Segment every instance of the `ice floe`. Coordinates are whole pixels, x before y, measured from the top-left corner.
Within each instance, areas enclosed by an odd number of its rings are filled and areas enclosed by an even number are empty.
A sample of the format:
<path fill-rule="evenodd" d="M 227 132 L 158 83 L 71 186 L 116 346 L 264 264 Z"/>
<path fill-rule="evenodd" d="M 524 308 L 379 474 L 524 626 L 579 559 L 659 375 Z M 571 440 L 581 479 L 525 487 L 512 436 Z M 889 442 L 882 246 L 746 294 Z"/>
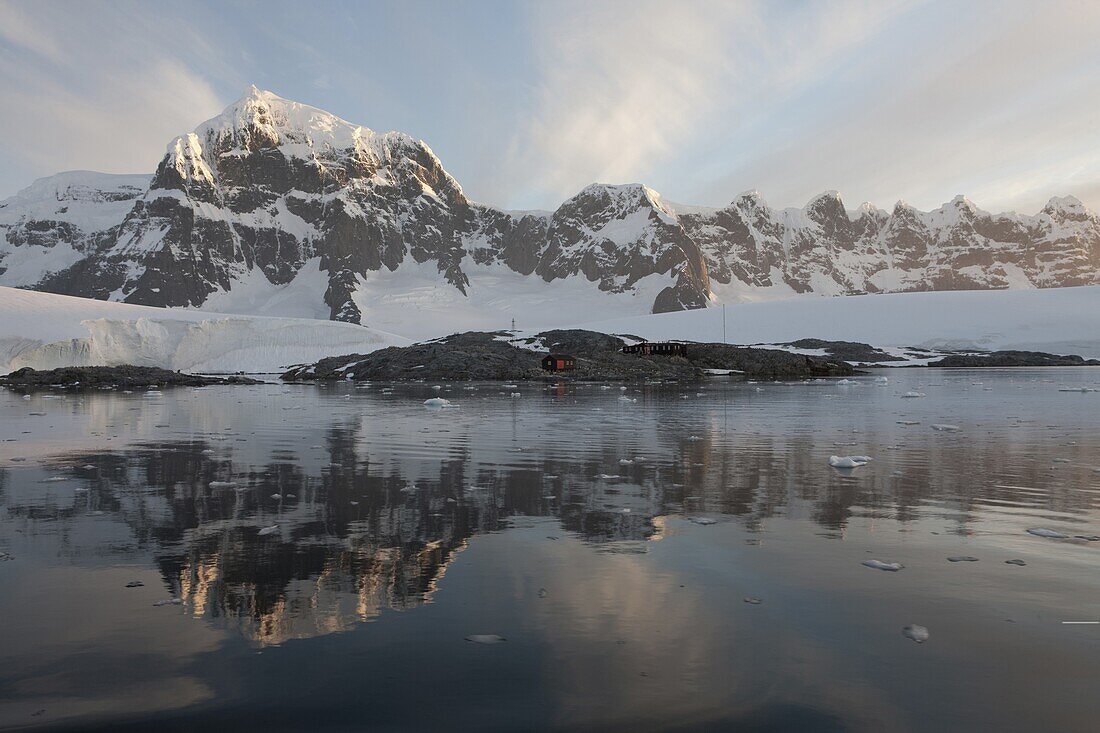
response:
<path fill-rule="evenodd" d="M 873 458 L 866 456 L 842 456 L 832 455 L 828 460 L 829 465 L 835 468 L 855 468 L 867 465 Z"/>
<path fill-rule="evenodd" d="M 927 628 L 919 625 L 913 624 L 904 627 L 902 631 L 903 635 L 908 638 L 917 643 L 923 643 L 930 638 L 930 633 Z"/>
<path fill-rule="evenodd" d="M 904 564 L 893 562 L 887 562 L 875 559 L 863 561 L 861 564 L 869 568 L 892 572 L 896 572 L 904 568 Z"/>

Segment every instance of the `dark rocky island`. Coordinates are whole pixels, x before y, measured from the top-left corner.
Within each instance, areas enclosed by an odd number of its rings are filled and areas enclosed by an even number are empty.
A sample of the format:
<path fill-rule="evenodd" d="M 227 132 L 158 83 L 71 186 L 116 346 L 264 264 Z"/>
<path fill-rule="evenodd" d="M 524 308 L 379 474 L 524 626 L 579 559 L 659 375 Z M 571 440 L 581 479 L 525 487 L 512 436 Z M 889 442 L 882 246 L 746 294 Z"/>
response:
<path fill-rule="evenodd" d="M 508 332 L 468 332 L 403 347 L 390 347 L 364 355 L 355 354 L 323 359 L 314 364 L 294 367 L 282 376 L 287 381 L 348 379 L 357 380 L 520 380 L 543 379 L 596 380 L 695 380 L 707 376 L 707 370 L 733 370 L 749 378 L 779 379 L 852 375 L 856 371 L 843 361 L 793 354 L 781 350 L 731 346 L 723 344 L 687 344 L 684 356 L 625 354 L 621 350 L 627 343 L 623 338 L 585 330 L 550 330 L 527 339 L 515 339 Z M 542 369 L 542 359 L 550 352 L 569 354 L 576 358 L 576 367 L 570 371 L 553 373 Z"/>
<path fill-rule="evenodd" d="M 257 380 L 239 376 L 218 377 L 187 374 L 154 367 L 122 365 L 110 366 L 68 367 L 49 370 L 37 370 L 25 367 L 0 378 L 0 385 L 23 389 L 59 387 L 70 389 L 115 387 L 124 388 L 183 386 L 204 386 L 234 384 L 261 384 Z"/>
<path fill-rule="evenodd" d="M 929 362 L 927 366 L 953 368 L 1028 367 L 1079 366 L 1100 366 L 1100 360 L 1086 359 L 1078 355 L 1058 355 L 1042 352 L 1006 350 L 984 353 L 952 354 L 933 362 Z"/>

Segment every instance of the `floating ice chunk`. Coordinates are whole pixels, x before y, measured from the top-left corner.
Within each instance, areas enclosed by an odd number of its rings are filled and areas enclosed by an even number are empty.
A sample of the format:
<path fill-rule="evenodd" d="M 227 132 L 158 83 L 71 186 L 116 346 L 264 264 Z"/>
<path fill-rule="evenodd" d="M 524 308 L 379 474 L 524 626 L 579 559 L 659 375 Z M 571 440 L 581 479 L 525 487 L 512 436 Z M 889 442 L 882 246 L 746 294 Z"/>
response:
<path fill-rule="evenodd" d="M 519 398 L 522 396 L 520 392 L 513 392 L 509 394 L 511 398 Z"/>
<path fill-rule="evenodd" d="M 835 468 L 854 468 L 863 466 L 872 460 L 869 456 L 840 456 L 832 455 L 828 460 L 829 465 Z"/>
<path fill-rule="evenodd" d="M 464 637 L 466 641 L 475 643 L 488 645 L 502 643 L 507 641 L 504 637 L 494 634 L 476 634 Z"/>
<path fill-rule="evenodd" d="M 881 385 L 885 385 L 889 383 L 889 378 L 884 376 L 880 376 L 875 378 L 875 383 Z"/>
<path fill-rule="evenodd" d="M 922 398 L 926 396 L 924 393 L 916 391 L 909 391 L 900 396 L 903 398 Z"/>
<path fill-rule="evenodd" d="M 618 475 L 606 474 L 598 474 L 595 478 L 606 480 L 616 480 L 620 478 Z"/>
<path fill-rule="evenodd" d="M 1063 458 L 1053 458 L 1052 461 L 1054 463 L 1069 463 L 1071 459 Z"/>
<path fill-rule="evenodd" d="M 933 430 L 945 432 L 956 432 L 960 430 L 960 426 L 951 424 L 932 424 L 931 427 Z"/>
<path fill-rule="evenodd" d="M 441 409 L 453 407 L 452 403 L 448 399 L 436 397 L 437 398 L 430 398 L 424 401 L 424 406 L 430 409 Z"/>
<path fill-rule="evenodd" d="M 859 384 L 854 380 L 845 379 L 841 379 L 836 382 L 836 386 L 851 386 Z"/>
<path fill-rule="evenodd" d="M 503 387 L 507 389 L 517 389 L 519 385 L 515 384 L 504 384 Z"/>
<path fill-rule="evenodd" d="M 1026 562 L 1021 559 L 1011 559 L 1005 561 L 1005 564 L 1020 566 L 1026 566 Z"/>
<path fill-rule="evenodd" d="M 155 390 L 147 390 L 143 395 L 143 397 L 150 398 L 156 398 L 162 396 L 162 392 Z"/>
<path fill-rule="evenodd" d="M 921 421 L 909 420 L 899 420 L 895 422 L 900 425 L 904 425 L 908 426 L 915 425 L 919 425 Z"/>
<path fill-rule="evenodd" d="M 619 397 L 619 401 L 626 403 L 636 403 L 638 399 L 630 397 L 623 395 Z"/>
<path fill-rule="evenodd" d="M 182 605 L 182 599 L 178 598 L 172 598 L 168 599 L 155 601 L 152 605 L 156 607 L 170 605 Z"/>
<path fill-rule="evenodd" d="M 1083 393 L 1096 392 L 1097 390 L 1093 388 L 1085 387 L 1074 387 L 1070 388 L 1060 388 L 1059 391 L 1062 392 L 1078 392 Z"/>
<path fill-rule="evenodd" d="M 207 485 L 212 489 L 225 489 L 234 488 L 238 486 L 237 482 L 231 481 L 212 481 Z"/>
<path fill-rule="evenodd" d="M 947 558 L 948 561 L 953 563 L 962 562 L 976 562 L 980 560 L 976 557 L 970 556 L 951 556 Z"/>
<path fill-rule="evenodd" d="M 83 469 L 86 470 L 93 470 L 97 468 L 97 466 L 93 464 L 86 464 L 80 467 Z"/>
<path fill-rule="evenodd" d="M 894 562 L 895 563 L 890 563 L 875 559 L 864 561 L 861 564 L 869 568 L 892 572 L 896 572 L 904 568 L 902 564 Z"/>
<path fill-rule="evenodd" d="M 442 386 L 440 385 L 434 385 L 430 388 L 433 390 L 438 391 L 442 389 Z"/>
<path fill-rule="evenodd" d="M 717 520 L 707 517 L 690 517 L 688 521 L 701 525 L 712 525 L 717 523 Z"/>
<path fill-rule="evenodd" d="M 1040 537 L 1056 539 L 1066 539 L 1068 536 L 1055 530 L 1039 527 L 1026 529 L 1027 533 Z"/>
<path fill-rule="evenodd" d="M 904 636 L 917 643 L 923 643 L 930 638 L 930 631 L 925 627 L 916 624 L 905 626 L 902 631 Z"/>
<path fill-rule="evenodd" d="M 66 477 L 62 476 L 53 476 L 41 480 L 42 483 L 53 483 L 67 481 Z"/>
<path fill-rule="evenodd" d="M 270 535 L 276 533 L 280 529 L 278 524 L 265 527 L 260 529 L 258 533 L 259 536 L 265 536 Z"/>
<path fill-rule="evenodd" d="M 271 499 L 281 500 L 283 497 L 283 495 L 279 493 L 275 493 L 271 494 Z"/>
<path fill-rule="evenodd" d="M 628 459 L 619 459 L 619 464 L 624 466 L 629 465 L 633 465 L 635 461 Z"/>

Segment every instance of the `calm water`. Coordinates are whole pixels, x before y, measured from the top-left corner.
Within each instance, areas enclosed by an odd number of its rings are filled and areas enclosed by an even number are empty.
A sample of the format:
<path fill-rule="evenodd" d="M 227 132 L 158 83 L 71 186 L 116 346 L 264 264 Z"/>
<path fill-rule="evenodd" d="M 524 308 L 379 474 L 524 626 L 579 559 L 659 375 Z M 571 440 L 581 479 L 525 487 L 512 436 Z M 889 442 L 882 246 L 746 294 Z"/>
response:
<path fill-rule="evenodd" d="M 0 727 L 139 729 L 521 730 L 1088 731 L 1100 730 L 1100 625 L 1061 623 L 1100 619 L 1100 542 L 1074 538 L 1100 533 L 1100 394 L 1062 391 L 1061 387 L 1100 386 L 1100 369 L 993 371 L 888 370 L 889 383 L 706 384 L 700 388 L 501 385 L 265 386 L 72 395 L 0 393 L 0 595 Z M 874 463 L 845 473 L 828 467 L 829 455 L 867 454 Z M 932 638 L 920 645 L 901 634 L 909 623 L 928 627 Z M 440 394 L 458 408 L 430 412 L 421 402 Z M 860 565 L 871 558 L 906 565 L 899 573 Z M 1059 530 L 1066 540 L 1030 536 L 1033 526 Z M 508 639 L 491 645 L 465 641 L 476 633 Z"/>

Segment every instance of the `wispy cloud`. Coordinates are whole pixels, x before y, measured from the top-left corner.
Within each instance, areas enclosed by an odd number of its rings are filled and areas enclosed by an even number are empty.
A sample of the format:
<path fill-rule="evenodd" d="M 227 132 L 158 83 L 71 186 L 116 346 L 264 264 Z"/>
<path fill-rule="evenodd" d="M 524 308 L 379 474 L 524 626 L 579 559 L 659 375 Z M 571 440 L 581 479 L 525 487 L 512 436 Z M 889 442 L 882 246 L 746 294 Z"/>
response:
<path fill-rule="evenodd" d="M 175 26 L 165 18 L 149 17 L 139 5 L 2 3 L 0 9 L 0 84 L 5 102 L 5 114 L 0 115 L 0 156 L 8 166 L 46 173 L 79 167 L 110 172 L 152 171 L 170 139 L 209 116 L 225 103 L 207 79 L 218 77 L 218 54 L 186 25 Z M 196 69 L 188 60 L 194 53 L 179 53 L 182 48 L 203 50 L 208 68 Z"/>
<path fill-rule="evenodd" d="M 700 134 L 725 135 L 757 117 L 769 105 L 778 105 L 794 90 L 803 88 L 907 6 L 903 4 L 865 3 L 791 5 L 781 14 L 772 3 L 687 2 L 672 3 L 641 0 L 627 3 L 544 3 L 531 19 L 539 77 L 536 107 L 513 141 L 513 176 L 528 175 L 541 195 L 566 196 L 592 180 L 616 182 L 649 178 L 665 166 L 674 166 L 686 148 L 698 142 Z"/>
<path fill-rule="evenodd" d="M 251 82 L 379 130 L 398 128 L 427 140 L 474 198 L 503 206 L 551 208 L 592 181 L 647 183 L 674 200 L 720 206 L 745 188 L 757 188 L 776 205 L 800 205 L 820 190 L 838 188 L 853 205 L 865 199 L 887 207 L 900 197 L 926 209 L 962 192 L 989 209 L 1035 210 L 1052 194 L 1074 194 L 1100 208 L 1100 4 L 1081 2 L 902 0 L 789 1 L 635 0 L 452 3 L 430 0 L 368 5 L 330 0 L 325 13 L 291 0 L 271 0 L 260 14 L 251 3 L 47 2 L 0 0 L 0 197 L 30 182 L 30 178 L 76 167 L 118 171 L 152 170 L 170 139 L 216 113 Z"/>

